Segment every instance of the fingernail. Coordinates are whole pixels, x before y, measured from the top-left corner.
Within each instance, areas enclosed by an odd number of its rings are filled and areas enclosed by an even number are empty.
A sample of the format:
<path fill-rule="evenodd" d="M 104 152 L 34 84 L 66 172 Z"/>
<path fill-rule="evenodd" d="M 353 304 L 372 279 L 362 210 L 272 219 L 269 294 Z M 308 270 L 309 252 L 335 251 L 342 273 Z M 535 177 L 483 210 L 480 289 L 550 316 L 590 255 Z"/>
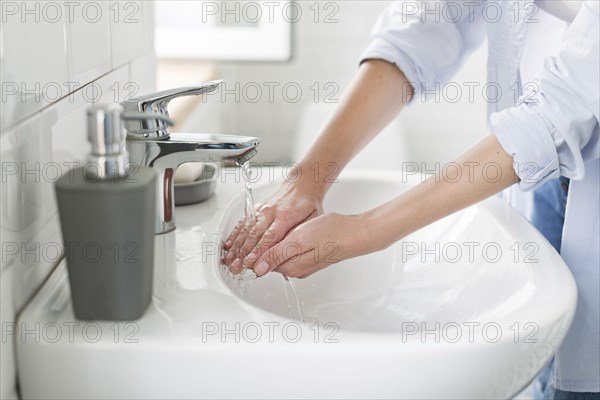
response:
<path fill-rule="evenodd" d="M 236 269 L 240 267 L 242 263 L 242 260 L 240 258 L 236 258 L 233 262 L 231 266 L 232 268 L 236 268 Z"/>
<path fill-rule="evenodd" d="M 259 262 L 257 266 L 254 269 L 255 273 L 260 276 L 264 275 L 268 270 L 269 269 L 269 265 L 266 261 L 262 260 L 264 261 Z"/>
<path fill-rule="evenodd" d="M 225 257 L 225 262 L 226 264 L 230 264 L 233 260 L 235 255 L 234 254 L 233 252 L 228 252 Z"/>
<path fill-rule="evenodd" d="M 240 274 L 243 270 L 242 268 L 236 268 L 230 267 L 230 271 L 235 275 L 236 275 Z"/>
<path fill-rule="evenodd" d="M 227 250 L 228 249 L 230 248 L 232 244 L 232 240 L 228 240 L 228 242 L 227 240 L 224 246 Z"/>
<path fill-rule="evenodd" d="M 245 261 L 248 263 L 254 263 L 257 259 L 257 254 L 253 252 L 252 251 L 245 259 Z"/>

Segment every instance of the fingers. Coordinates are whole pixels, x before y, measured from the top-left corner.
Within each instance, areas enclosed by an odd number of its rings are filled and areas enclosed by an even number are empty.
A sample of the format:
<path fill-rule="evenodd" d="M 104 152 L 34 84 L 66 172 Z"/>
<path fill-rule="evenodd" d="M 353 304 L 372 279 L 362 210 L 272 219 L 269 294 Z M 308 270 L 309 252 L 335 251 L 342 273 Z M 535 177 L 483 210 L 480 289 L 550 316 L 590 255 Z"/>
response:
<path fill-rule="evenodd" d="M 226 252 L 222 261 L 229 269 L 231 273 L 237 274 L 242 271 L 242 267 L 232 267 L 232 263 L 235 259 L 236 253 L 233 248 L 233 244 L 246 224 L 246 218 L 241 218 L 230 234 L 225 243 L 223 247 Z"/>
<path fill-rule="evenodd" d="M 237 256 L 240 260 L 240 264 L 244 267 L 250 267 L 247 256 L 252 252 L 257 244 L 272 225 L 272 219 L 261 216 L 253 226 L 249 227 L 249 230 L 246 235 L 240 234 L 234 243 L 233 249 L 237 254 Z"/>
<path fill-rule="evenodd" d="M 244 243 L 248 234 L 253 227 L 256 223 L 255 219 L 250 218 L 246 218 L 243 225 L 239 231 L 225 257 L 224 262 L 227 265 L 232 267 L 236 269 L 241 266 L 242 262 L 242 246 Z"/>
<path fill-rule="evenodd" d="M 244 232 L 247 227 L 249 222 L 255 222 L 251 218 L 243 217 L 238 222 L 226 240 L 224 246 L 224 250 L 228 251 L 233 248 L 240 234 Z M 268 212 L 264 212 L 261 210 L 269 208 L 267 207 L 260 207 L 258 211 L 259 211 L 259 215 L 258 219 L 263 216 L 270 218 L 272 213 Z"/>
<path fill-rule="evenodd" d="M 321 263 L 317 260 L 315 260 L 315 250 L 312 249 L 297 256 L 289 259 L 273 270 L 289 277 L 298 278 L 302 279 L 310 275 L 318 270 L 322 269 Z"/>
<path fill-rule="evenodd" d="M 288 273 L 291 269 L 291 263 L 295 267 L 300 260 L 308 265 L 314 264 L 314 257 L 306 257 L 307 254 L 312 254 L 312 248 L 302 245 L 293 234 L 275 245 L 259 257 L 254 266 L 254 273 L 260 277 L 280 267 L 285 265 L 285 269 Z M 294 277 L 299 275 L 294 272 L 288 275 Z"/>
<path fill-rule="evenodd" d="M 252 242 L 252 247 L 246 247 L 251 249 L 249 253 L 243 261 L 243 264 L 250 268 L 254 267 L 255 263 L 264 252 L 268 251 L 276 244 L 283 240 L 291 228 L 288 223 L 284 223 L 279 220 L 275 220 L 260 236 L 256 236 L 257 240 Z"/>
<path fill-rule="evenodd" d="M 230 237 L 235 237 L 232 239 L 228 239 L 229 245 L 225 246 L 227 253 L 224 259 L 224 263 L 236 270 L 240 270 L 247 266 L 243 261 L 244 259 L 256 245 L 264 234 L 270 227 L 274 218 L 273 213 L 260 211 L 256 219 L 248 218 L 241 220 L 235 228 Z"/>
<path fill-rule="evenodd" d="M 244 265 L 250 268 L 253 268 L 261 254 L 272 249 L 270 248 L 284 239 L 292 229 L 318 215 L 318 210 L 314 209 L 304 220 L 294 223 L 295 220 L 289 219 L 287 221 L 284 219 L 275 219 L 269 228 L 262 235 L 257 243 L 253 243 L 253 246 L 251 250 L 243 261 Z"/>
<path fill-rule="evenodd" d="M 236 238 L 240 231 L 246 223 L 245 218 L 241 218 L 236 225 L 226 240 L 224 245 L 224 249 L 227 251 L 231 248 Z"/>
<path fill-rule="evenodd" d="M 235 265 L 226 265 L 230 272 L 235 275 L 242 273 L 244 268 L 243 267 L 240 263 L 235 263 Z"/>
<path fill-rule="evenodd" d="M 277 207 L 267 203 L 257 207 L 258 214 L 257 219 L 244 218 L 239 221 L 225 242 L 224 247 L 226 252 L 223 261 L 233 273 L 239 273 L 245 268 L 255 268 L 256 264 L 266 252 L 270 251 L 276 244 L 281 243 L 294 228 L 319 214 L 319 207 L 308 207 L 312 204 L 305 205 L 300 209 L 293 210 L 286 207 Z M 299 254 L 297 249 L 292 249 L 289 256 L 275 253 L 281 262 L 275 263 L 269 271 L 276 267 L 282 262 L 293 256 L 293 251 Z M 290 242 L 283 244 L 289 246 Z M 291 251 L 287 247 L 285 251 Z"/>

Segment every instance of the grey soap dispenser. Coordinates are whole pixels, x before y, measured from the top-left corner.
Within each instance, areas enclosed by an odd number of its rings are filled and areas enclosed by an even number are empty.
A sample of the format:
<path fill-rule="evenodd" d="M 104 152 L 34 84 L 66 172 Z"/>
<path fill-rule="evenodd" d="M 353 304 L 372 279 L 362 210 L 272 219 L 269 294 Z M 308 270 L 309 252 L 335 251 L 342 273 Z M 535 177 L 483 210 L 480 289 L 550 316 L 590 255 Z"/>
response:
<path fill-rule="evenodd" d="M 129 164 L 125 142 L 126 135 L 122 125 L 122 107 L 118 105 L 95 105 L 87 111 L 88 136 L 92 149 L 86 164 L 67 173 L 56 182 L 55 187 L 64 242 L 69 279 L 75 316 L 84 320 L 134 320 L 141 317 L 150 303 L 152 293 L 154 246 L 154 222 L 156 174 L 152 168 L 142 168 Z"/>

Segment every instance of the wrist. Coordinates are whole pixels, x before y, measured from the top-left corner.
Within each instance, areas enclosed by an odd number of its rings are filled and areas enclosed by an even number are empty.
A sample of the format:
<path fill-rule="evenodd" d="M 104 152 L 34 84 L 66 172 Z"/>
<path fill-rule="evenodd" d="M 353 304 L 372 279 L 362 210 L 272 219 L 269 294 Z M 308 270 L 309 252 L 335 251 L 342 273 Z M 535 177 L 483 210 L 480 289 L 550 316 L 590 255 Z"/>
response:
<path fill-rule="evenodd" d="M 371 252 L 384 250 L 406 235 L 401 231 L 401 224 L 396 224 L 394 216 L 390 214 L 387 210 L 381 206 L 359 214 L 361 222 L 361 227 L 365 233 L 364 238 L 366 244 Z"/>
<path fill-rule="evenodd" d="M 322 201 L 324 198 L 330 185 L 327 179 L 319 179 L 320 171 L 313 166 L 308 166 L 304 163 L 300 163 L 295 168 L 291 168 L 287 174 L 286 178 L 286 183 L 291 190 L 307 195 L 312 196 Z"/>
<path fill-rule="evenodd" d="M 299 201 L 303 199 L 312 201 L 314 203 L 318 203 L 322 206 L 323 201 L 324 197 L 324 193 L 308 184 L 297 182 L 291 182 L 287 181 L 283 183 L 282 189 L 284 194 Z"/>

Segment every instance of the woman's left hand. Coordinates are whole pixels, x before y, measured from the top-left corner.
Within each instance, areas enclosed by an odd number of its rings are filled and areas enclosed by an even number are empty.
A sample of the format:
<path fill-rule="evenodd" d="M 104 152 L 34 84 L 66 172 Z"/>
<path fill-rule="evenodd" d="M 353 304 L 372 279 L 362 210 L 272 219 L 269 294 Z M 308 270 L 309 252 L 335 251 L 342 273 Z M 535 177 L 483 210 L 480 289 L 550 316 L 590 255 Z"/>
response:
<path fill-rule="evenodd" d="M 258 276 L 262 276 L 273 270 L 289 277 L 304 278 L 332 264 L 370 252 L 372 237 L 369 232 L 371 230 L 368 223 L 363 215 L 343 215 L 330 213 L 321 215 L 302 224 L 295 228 L 279 243 L 260 256 L 254 265 L 254 273 Z"/>

